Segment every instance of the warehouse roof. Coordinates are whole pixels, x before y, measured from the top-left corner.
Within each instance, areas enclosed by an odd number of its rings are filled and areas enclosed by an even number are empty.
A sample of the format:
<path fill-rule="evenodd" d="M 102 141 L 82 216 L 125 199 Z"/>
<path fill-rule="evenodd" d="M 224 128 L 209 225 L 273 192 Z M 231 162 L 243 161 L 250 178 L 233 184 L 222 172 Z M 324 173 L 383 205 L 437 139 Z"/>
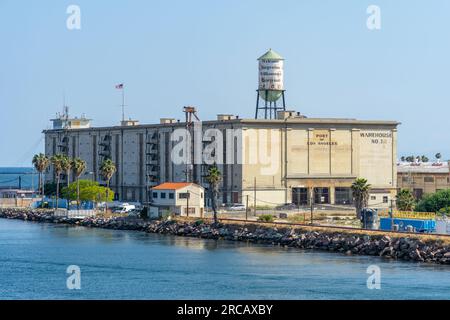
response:
<path fill-rule="evenodd" d="M 397 164 L 397 172 L 400 173 L 441 173 L 445 174 L 450 172 L 449 169 L 449 162 L 417 162 L 419 163 L 413 162 L 414 163 L 408 162 L 401 162 Z"/>

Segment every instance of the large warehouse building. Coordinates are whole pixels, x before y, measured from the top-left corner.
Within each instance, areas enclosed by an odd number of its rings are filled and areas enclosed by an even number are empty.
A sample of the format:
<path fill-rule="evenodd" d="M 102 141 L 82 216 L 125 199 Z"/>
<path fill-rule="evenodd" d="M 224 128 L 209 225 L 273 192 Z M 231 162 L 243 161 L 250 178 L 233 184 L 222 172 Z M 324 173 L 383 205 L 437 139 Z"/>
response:
<path fill-rule="evenodd" d="M 273 119 L 243 119 L 229 115 L 219 115 L 217 120 L 201 122 L 201 135 L 192 134 L 193 145 L 199 142 L 202 147 L 218 140 L 217 132 L 222 133 L 223 141 L 212 154 L 223 176 L 220 188 L 220 202 L 225 203 L 245 203 L 248 195 L 250 203 L 265 206 L 273 206 L 284 203 L 308 204 L 311 196 L 315 203 L 332 204 L 352 204 L 350 186 L 357 177 L 364 177 L 372 184 L 369 206 L 387 207 L 395 196 L 397 176 L 396 168 L 397 131 L 398 121 L 364 121 L 352 119 L 307 118 L 293 111 L 278 111 Z M 119 200 L 147 202 L 151 200 L 150 187 L 165 182 L 180 182 L 189 180 L 209 188 L 204 178 L 209 164 L 197 163 L 191 167 L 173 160 L 180 137 L 176 129 L 186 129 L 186 123 L 169 118 L 161 119 L 160 124 L 142 125 L 135 121 L 122 121 L 120 126 L 91 128 L 88 118 L 71 118 L 66 114 L 53 119 L 54 129 L 45 130 L 45 153 L 49 156 L 59 153 L 81 158 L 87 162 L 86 179 L 93 179 L 103 183 L 99 174 L 99 167 L 103 159 L 110 158 L 116 163 L 118 169 L 111 182 L 111 186 Z M 45 179 L 52 180 L 54 176 L 51 168 Z M 212 139 L 208 133 L 209 129 L 217 129 Z M 193 132 L 193 126 L 189 126 L 189 132 Z"/>

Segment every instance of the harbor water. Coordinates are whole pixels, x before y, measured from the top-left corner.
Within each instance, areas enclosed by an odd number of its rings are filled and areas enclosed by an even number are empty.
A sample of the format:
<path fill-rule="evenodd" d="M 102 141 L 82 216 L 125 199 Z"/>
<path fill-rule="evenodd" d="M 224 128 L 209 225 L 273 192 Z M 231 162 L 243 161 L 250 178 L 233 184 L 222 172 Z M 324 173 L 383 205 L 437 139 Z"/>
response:
<path fill-rule="evenodd" d="M 388 261 L 376 257 L 358 256 L 348 256 L 339 254 L 251 244 L 152 234 L 141 232 L 110 230 L 0 219 L 0 299 L 450 299 L 450 270 L 448 266 Z M 72 265 L 78 266 L 80 270 L 80 289 L 67 289 L 67 268 Z M 380 289 L 368 289 L 367 280 L 371 275 L 366 272 L 369 266 L 380 267 Z"/>

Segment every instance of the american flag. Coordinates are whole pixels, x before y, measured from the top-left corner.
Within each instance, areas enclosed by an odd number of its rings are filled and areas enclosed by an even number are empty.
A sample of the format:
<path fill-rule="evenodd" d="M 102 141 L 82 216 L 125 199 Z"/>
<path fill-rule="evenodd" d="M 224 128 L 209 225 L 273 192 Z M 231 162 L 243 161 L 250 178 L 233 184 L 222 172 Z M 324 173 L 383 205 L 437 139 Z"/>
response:
<path fill-rule="evenodd" d="M 124 87 L 123 83 L 119 84 L 114 87 L 117 89 L 123 89 L 123 85 Z"/>

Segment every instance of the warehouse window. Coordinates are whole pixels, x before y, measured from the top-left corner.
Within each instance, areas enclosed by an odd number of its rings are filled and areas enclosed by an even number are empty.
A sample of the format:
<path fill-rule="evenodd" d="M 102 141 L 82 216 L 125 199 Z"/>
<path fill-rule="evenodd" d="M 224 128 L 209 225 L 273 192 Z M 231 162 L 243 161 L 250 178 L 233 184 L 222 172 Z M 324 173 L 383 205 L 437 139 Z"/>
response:
<path fill-rule="evenodd" d="M 340 204 L 345 205 L 352 204 L 353 200 L 351 188 L 347 187 L 336 187 L 335 190 L 335 204 Z"/>

